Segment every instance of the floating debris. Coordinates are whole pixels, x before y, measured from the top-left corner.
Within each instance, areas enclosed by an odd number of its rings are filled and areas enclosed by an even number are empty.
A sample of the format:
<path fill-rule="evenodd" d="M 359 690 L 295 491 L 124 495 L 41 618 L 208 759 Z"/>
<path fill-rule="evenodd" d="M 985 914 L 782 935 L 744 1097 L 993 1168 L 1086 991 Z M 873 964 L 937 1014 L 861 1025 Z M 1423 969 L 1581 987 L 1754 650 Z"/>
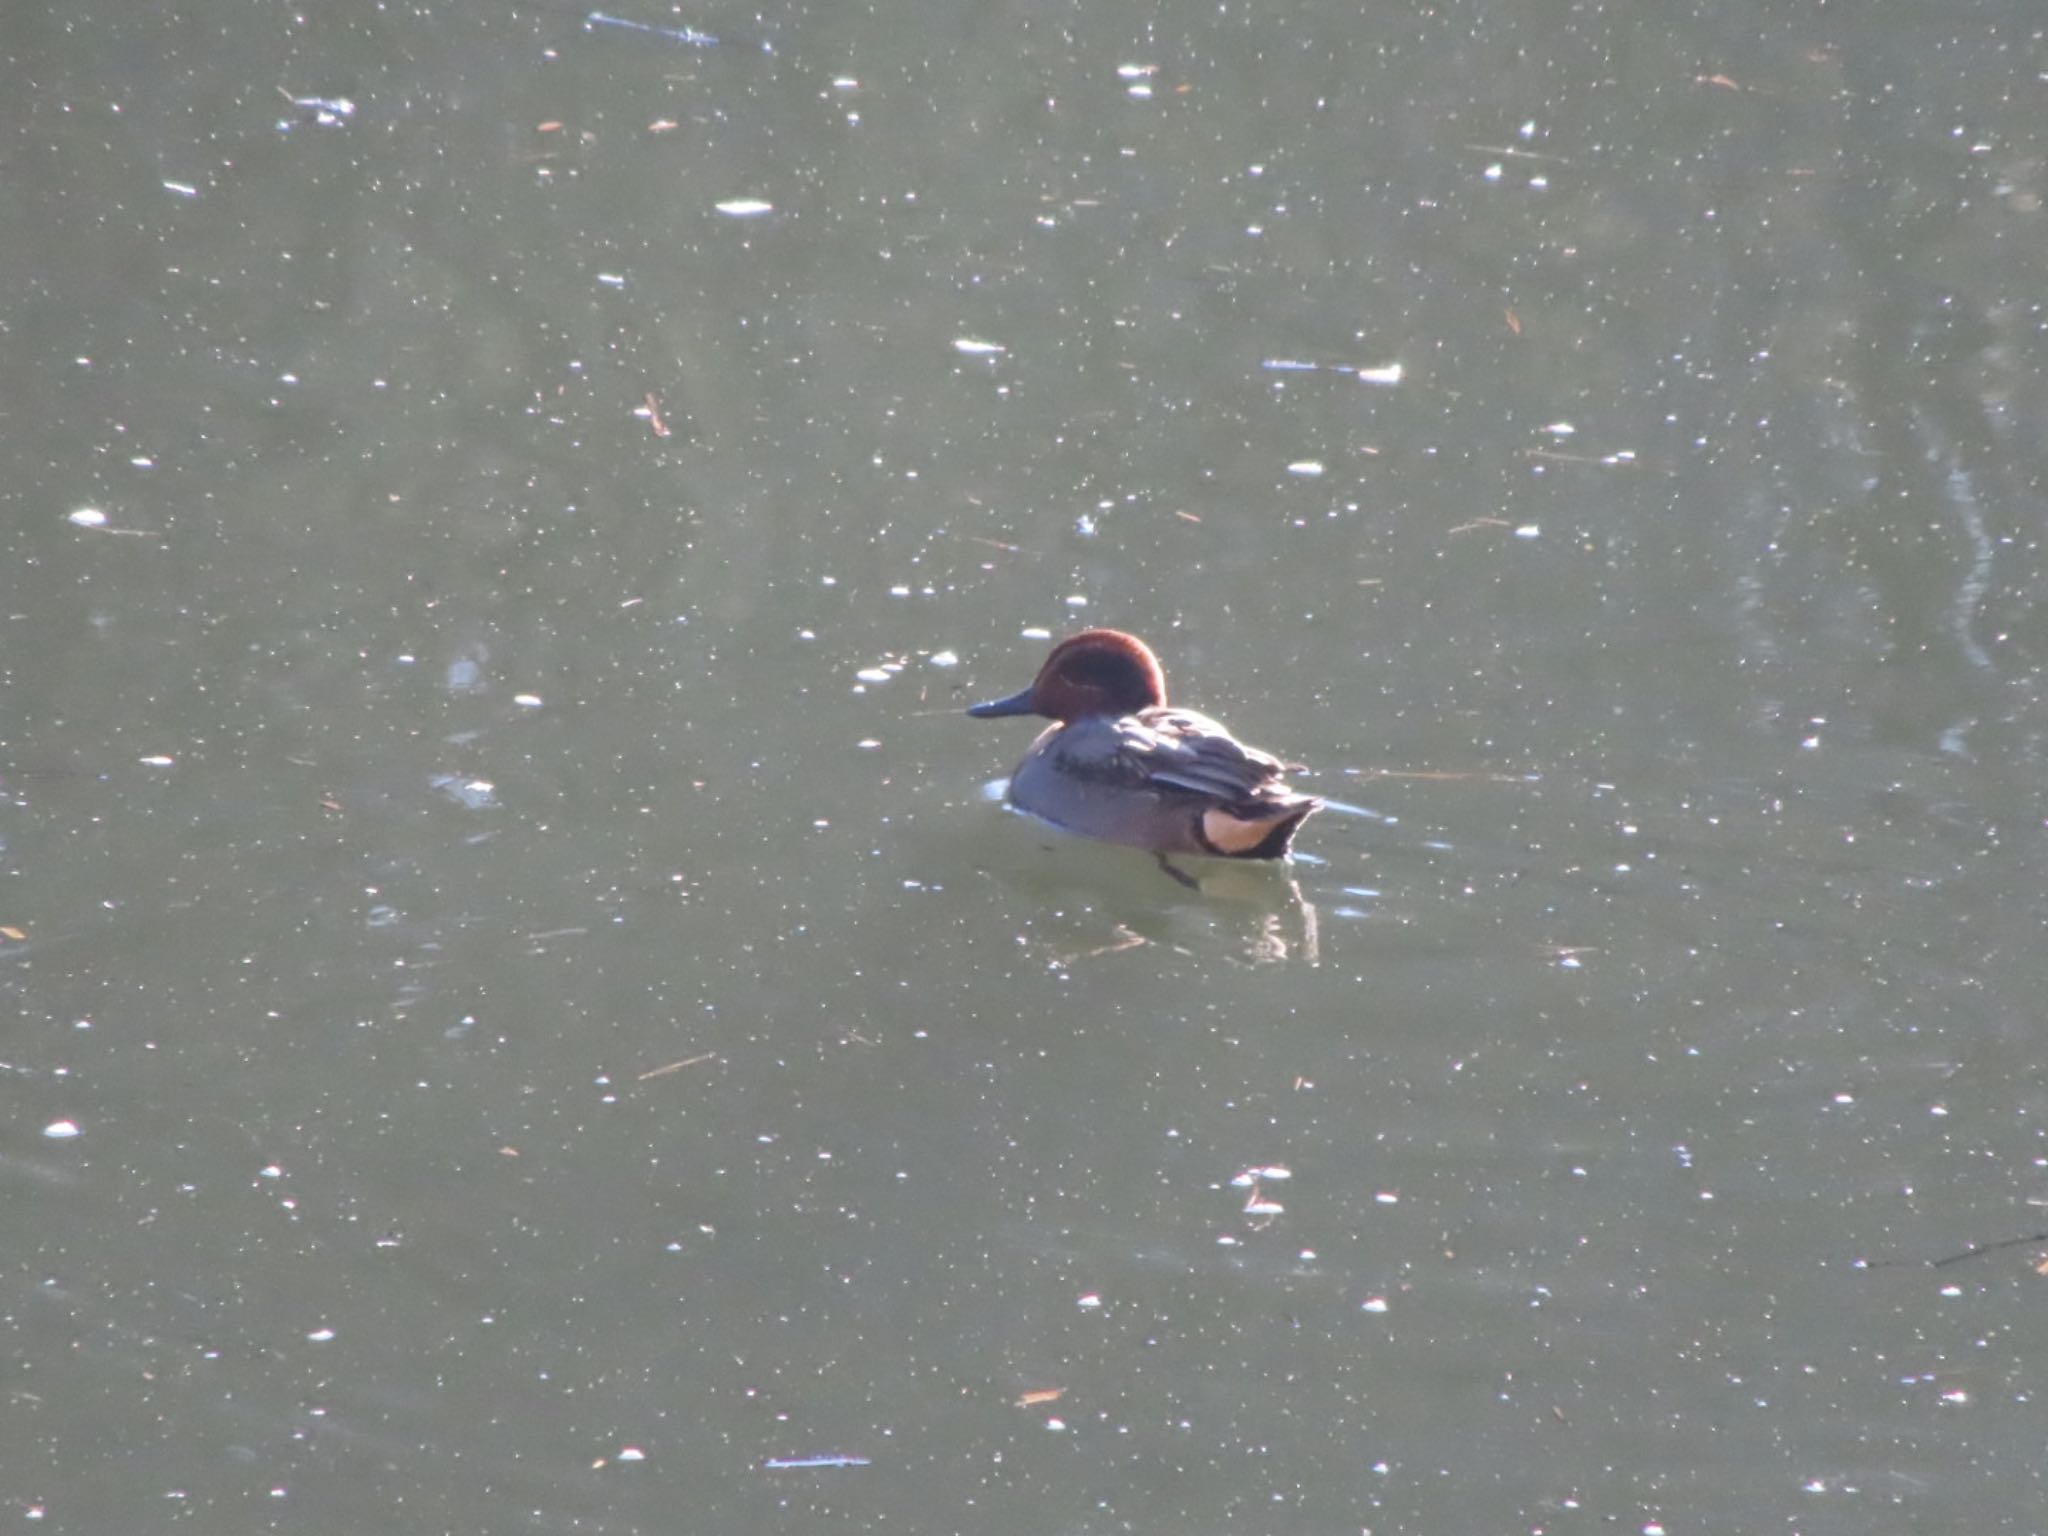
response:
<path fill-rule="evenodd" d="M 343 125 L 356 111 L 356 104 L 346 97 L 324 98 L 316 96 L 294 96 L 281 85 L 278 92 L 288 103 L 302 111 L 311 113 L 317 125 L 330 127 Z M 290 124 L 281 124 L 287 129 Z"/>
<path fill-rule="evenodd" d="M 959 337 L 954 340 L 952 344 L 955 351 L 967 356 L 989 356 L 1006 355 L 1007 348 L 997 343 L 970 337 Z"/>
<path fill-rule="evenodd" d="M 1328 364 L 1296 359 L 1272 358 L 1262 360 L 1260 366 L 1264 371 L 1285 372 L 1325 372 L 1350 374 L 1363 383 L 1384 386 L 1398 385 L 1403 379 L 1403 365 L 1397 362 L 1376 367 L 1365 367 L 1347 364 Z"/>
<path fill-rule="evenodd" d="M 764 1470 L 806 1470 L 810 1469 L 863 1467 L 872 1465 L 871 1458 L 855 1455 L 822 1455 L 802 1458 L 767 1458 L 760 1464 Z"/>
<path fill-rule="evenodd" d="M 753 198 L 734 198 L 714 203 L 715 210 L 724 215 L 735 218 L 753 218 L 762 216 L 774 211 L 774 205 L 765 199 Z"/>
<path fill-rule="evenodd" d="M 584 22 L 587 29 L 605 26 L 635 31 L 661 37 L 691 46 L 706 47 L 717 45 L 718 37 L 687 26 L 668 26 L 615 16 L 594 9 L 585 15 Z"/>

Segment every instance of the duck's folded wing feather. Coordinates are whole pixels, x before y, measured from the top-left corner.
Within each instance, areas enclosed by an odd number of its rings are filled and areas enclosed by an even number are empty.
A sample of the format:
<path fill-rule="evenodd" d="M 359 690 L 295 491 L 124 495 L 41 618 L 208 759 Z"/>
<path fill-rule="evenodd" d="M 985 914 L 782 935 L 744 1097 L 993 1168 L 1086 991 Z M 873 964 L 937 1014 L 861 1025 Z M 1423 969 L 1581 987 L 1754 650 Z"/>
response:
<path fill-rule="evenodd" d="M 1282 784 L 1283 764 L 1269 754 L 1236 741 L 1219 724 L 1192 711 L 1162 709 L 1116 721 L 1120 753 L 1136 775 L 1154 787 L 1182 790 L 1232 804 L 1290 792 Z"/>

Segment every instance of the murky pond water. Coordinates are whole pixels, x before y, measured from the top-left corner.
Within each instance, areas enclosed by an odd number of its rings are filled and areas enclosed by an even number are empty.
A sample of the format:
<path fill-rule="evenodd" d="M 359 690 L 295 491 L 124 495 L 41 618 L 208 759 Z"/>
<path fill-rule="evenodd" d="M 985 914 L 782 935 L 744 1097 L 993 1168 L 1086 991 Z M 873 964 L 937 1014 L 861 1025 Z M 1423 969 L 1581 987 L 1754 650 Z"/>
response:
<path fill-rule="evenodd" d="M 718 37 L 713 46 L 530 5 L 291 11 L 224 0 L 24 17 L 10 48 L 10 311 L 0 935 L 12 1506 L 42 1529 L 1125 1531 L 2027 1531 L 2039 1526 L 2038 1244 L 1928 1262 L 2044 1229 L 2043 945 L 2043 37 L 2027 6 L 1960 12 L 1331 6 L 605 12 Z M 1285 868 L 1207 865 L 1190 888 L 1136 852 L 1067 840 L 991 799 L 1031 732 L 960 711 L 1029 677 L 1053 636 L 1094 623 L 1145 635 L 1184 700 L 1289 758 L 1327 799 Z"/>

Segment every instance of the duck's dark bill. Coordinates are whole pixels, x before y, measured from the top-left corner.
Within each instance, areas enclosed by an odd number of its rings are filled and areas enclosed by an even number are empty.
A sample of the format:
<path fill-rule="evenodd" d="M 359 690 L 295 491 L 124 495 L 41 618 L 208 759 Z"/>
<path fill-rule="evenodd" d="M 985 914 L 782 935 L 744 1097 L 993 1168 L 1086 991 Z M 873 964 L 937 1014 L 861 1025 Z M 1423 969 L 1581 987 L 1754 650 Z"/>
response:
<path fill-rule="evenodd" d="M 1027 688 L 1015 694 L 998 700 L 975 704 L 966 711 L 970 716 L 980 718 L 1002 717 L 1035 713 L 1033 688 Z"/>

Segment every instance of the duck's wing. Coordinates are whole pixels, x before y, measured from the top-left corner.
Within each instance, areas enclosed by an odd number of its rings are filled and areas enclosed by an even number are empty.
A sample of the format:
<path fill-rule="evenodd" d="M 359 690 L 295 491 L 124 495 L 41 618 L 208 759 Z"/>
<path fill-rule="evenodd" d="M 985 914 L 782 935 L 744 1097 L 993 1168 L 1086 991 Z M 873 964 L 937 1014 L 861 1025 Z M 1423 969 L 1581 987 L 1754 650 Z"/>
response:
<path fill-rule="evenodd" d="M 1164 793 L 1185 792 L 1235 806 L 1303 799 L 1284 784 L 1285 766 L 1272 755 L 1239 742 L 1218 722 L 1191 710 L 1156 708 L 1113 720 L 1100 717 L 1062 731 L 1062 755 L 1070 759 L 1070 767 L 1089 776 Z"/>

